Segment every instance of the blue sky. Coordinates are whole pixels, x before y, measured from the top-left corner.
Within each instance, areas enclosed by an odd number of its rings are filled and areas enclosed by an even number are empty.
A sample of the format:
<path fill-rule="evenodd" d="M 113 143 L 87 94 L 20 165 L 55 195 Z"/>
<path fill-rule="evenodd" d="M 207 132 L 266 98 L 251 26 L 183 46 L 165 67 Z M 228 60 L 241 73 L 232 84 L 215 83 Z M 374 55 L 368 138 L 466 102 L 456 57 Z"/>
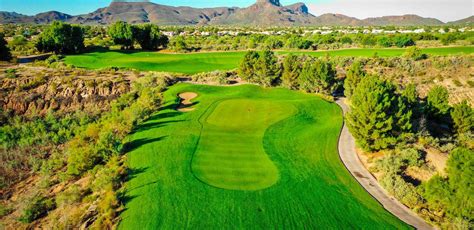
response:
<path fill-rule="evenodd" d="M 284 5 L 291 4 L 297 2 L 304 2 L 309 6 L 310 12 L 316 15 L 320 15 L 326 13 L 339 13 L 363 19 L 364 18 L 391 15 L 416 14 L 426 17 L 432 17 L 440 19 L 445 22 L 465 18 L 473 15 L 474 9 L 473 0 L 279 0 Z M 18 13 L 33 15 L 37 13 L 53 10 L 75 15 L 92 12 L 98 8 L 108 6 L 112 0 L 0 0 L 0 11 L 14 11 Z M 237 6 L 242 7 L 249 6 L 257 0 L 159 0 L 152 0 L 152 2 L 168 5 L 181 6 L 205 7 L 226 6 Z"/>

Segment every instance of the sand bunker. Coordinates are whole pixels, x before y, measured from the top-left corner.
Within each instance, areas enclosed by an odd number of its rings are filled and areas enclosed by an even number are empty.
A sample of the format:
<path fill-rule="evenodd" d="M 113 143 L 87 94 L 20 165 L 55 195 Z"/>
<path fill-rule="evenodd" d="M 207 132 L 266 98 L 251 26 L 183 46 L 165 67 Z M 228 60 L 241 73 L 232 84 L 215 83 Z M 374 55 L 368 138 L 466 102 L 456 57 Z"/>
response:
<path fill-rule="evenodd" d="M 179 96 L 181 100 L 180 104 L 177 109 L 178 111 L 183 112 L 187 112 L 192 111 L 196 108 L 192 108 L 193 102 L 190 101 L 198 96 L 199 95 L 193 92 L 185 92 L 178 95 Z"/>

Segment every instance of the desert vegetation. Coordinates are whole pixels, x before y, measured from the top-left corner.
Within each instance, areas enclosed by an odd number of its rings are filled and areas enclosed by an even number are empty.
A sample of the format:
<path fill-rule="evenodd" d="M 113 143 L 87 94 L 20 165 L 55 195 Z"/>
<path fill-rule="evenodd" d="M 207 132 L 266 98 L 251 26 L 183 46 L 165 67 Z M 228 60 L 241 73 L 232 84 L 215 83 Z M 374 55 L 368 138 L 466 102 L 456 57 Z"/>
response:
<path fill-rule="evenodd" d="M 377 30 L 394 31 L 417 28 L 374 27 L 368 33 L 366 28 L 335 28 L 327 33 L 319 28 L 275 28 L 267 29 L 244 27 L 181 27 L 117 22 L 108 26 L 86 26 L 55 22 L 50 25 L 1 25 L 0 48 L 0 160 L 0 228 L 86 228 L 109 229 L 192 227 L 218 228 L 225 224 L 244 228 L 278 226 L 292 228 L 307 227 L 352 228 L 410 228 L 388 212 L 363 189 L 342 165 L 336 147 L 343 120 L 341 110 L 332 102 L 343 96 L 351 109 L 344 119 L 356 141 L 359 155 L 364 164 L 388 192 L 430 223 L 443 229 L 469 229 L 473 222 L 472 198 L 474 97 L 472 30 L 461 28 L 424 27 L 422 32 L 385 34 L 372 32 Z M 19 65 L 21 55 L 46 54 L 45 58 Z M 190 93 L 195 96 L 183 103 L 181 93 Z M 232 87 L 222 87 L 209 85 L 240 85 Z"/>

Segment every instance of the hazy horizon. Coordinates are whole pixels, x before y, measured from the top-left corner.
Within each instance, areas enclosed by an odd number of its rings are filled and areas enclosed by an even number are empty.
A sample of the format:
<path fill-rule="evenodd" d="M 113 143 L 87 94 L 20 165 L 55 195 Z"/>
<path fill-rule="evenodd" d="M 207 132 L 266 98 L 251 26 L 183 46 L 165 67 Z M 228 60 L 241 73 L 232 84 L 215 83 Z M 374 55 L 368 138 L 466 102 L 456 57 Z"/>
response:
<path fill-rule="evenodd" d="M 458 20 L 472 16 L 474 11 L 472 0 L 367 0 L 306 0 L 279 0 L 284 6 L 298 2 L 303 2 L 307 4 L 311 13 L 317 16 L 327 13 L 341 14 L 362 19 L 370 17 L 375 17 L 396 15 L 415 14 L 424 17 L 429 17 L 436 18 L 445 22 Z M 105 7 L 109 5 L 112 0 L 78 0 L 74 1 L 54 0 L 23 0 L 20 2 L 16 0 L 0 0 L 0 11 L 4 11 L 15 12 L 28 15 L 32 15 L 53 10 L 73 15 L 89 13 L 99 8 Z M 246 7 L 257 1 L 255 0 L 230 0 L 226 1 L 222 0 L 207 1 L 187 0 L 175 0 L 171 5 L 169 1 L 161 0 L 153 0 L 149 2 L 153 2 L 159 4 L 177 6 L 188 6 L 201 8 L 206 7 L 233 6 L 242 7 Z"/>

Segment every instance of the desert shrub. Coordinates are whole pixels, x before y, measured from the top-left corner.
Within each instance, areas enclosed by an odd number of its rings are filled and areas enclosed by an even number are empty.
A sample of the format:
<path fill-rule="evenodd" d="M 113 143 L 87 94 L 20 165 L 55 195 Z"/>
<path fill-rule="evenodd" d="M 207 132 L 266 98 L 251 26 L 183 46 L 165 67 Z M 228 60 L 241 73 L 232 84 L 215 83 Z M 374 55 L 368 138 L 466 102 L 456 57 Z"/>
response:
<path fill-rule="evenodd" d="M 118 213 L 116 211 L 117 208 L 120 207 L 120 202 L 115 191 L 111 188 L 107 188 L 102 198 L 99 200 L 98 207 L 98 215 L 96 221 L 92 224 L 92 229 L 113 229 L 115 225 L 115 219 Z"/>
<path fill-rule="evenodd" d="M 412 148 L 402 148 L 404 149 L 400 149 L 396 150 L 396 152 L 399 156 L 399 158 L 403 160 L 404 163 L 408 166 L 419 166 L 423 165 L 424 161 L 422 158 L 422 155 L 420 151 L 416 149 Z"/>
<path fill-rule="evenodd" d="M 13 209 L 3 204 L 0 204 L 0 218 L 1 218 L 9 214 L 13 211 Z"/>
<path fill-rule="evenodd" d="M 111 111 L 105 115 L 98 121 L 88 125 L 86 129 L 67 144 L 66 152 L 68 156 L 68 174 L 78 176 L 91 169 L 97 164 L 104 164 L 112 157 L 120 154 L 122 150 L 122 139 L 131 131 L 134 126 L 148 118 L 159 106 L 161 101 L 161 97 L 160 93 L 162 89 L 158 87 L 149 88 L 142 85 L 146 83 L 137 86 L 140 90 L 123 95 L 111 104 Z"/>
<path fill-rule="evenodd" d="M 407 48 L 406 52 L 405 52 L 404 56 L 412 59 L 416 61 L 427 59 L 429 57 L 425 54 L 421 52 L 423 51 L 417 47 L 413 46 L 414 47 Z"/>
<path fill-rule="evenodd" d="M 388 173 L 383 176 L 381 180 L 381 184 L 389 193 L 393 195 L 404 204 L 411 207 L 415 207 L 421 205 L 423 200 L 421 196 L 418 192 L 415 186 L 405 181 L 400 175 L 392 173 Z"/>
<path fill-rule="evenodd" d="M 6 69 L 5 72 L 5 77 L 11 79 L 13 79 L 17 78 L 16 69 Z"/>
<path fill-rule="evenodd" d="M 454 85 L 458 87 L 462 87 L 463 85 L 459 80 L 455 79 L 456 80 L 453 80 Z"/>
<path fill-rule="evenodd" d="M 30 223 L 46 215 L 48 211 L 49 211 L 55 208 L 55 204 L 53 200 L 54 199 L 47 198 L 40 195 L 36 195 L 31 198 L 32 199 L 26 200 L 26 207 L 22 210 L 22 214 L 18 220 L 24 223 Z"/>
<path fill-rule="evenodd" d="M 37 76 L 32 80 L 27 82 L 27 83 L 20 85 L 20 89 L 23 90 L 27 90 L 35 88 L 41 85 L 46 83 L 47 79 L 47 77 L 45 76 Z"/>
<path fill-rule="evenodd" d="M 80 185 L 72 185 L 67 188 L 67 189 L 55 197 L 57 207 L 60 207 L 64 205 L 68 205 L 72 204 L 81 200 L 82 196 L 82 192 L 79 186 Z"/>
<path fill-rule="evenodd" d="M 474 81 L 468 80 L 467 83 L 471 88 L 474 88 Z"/>

